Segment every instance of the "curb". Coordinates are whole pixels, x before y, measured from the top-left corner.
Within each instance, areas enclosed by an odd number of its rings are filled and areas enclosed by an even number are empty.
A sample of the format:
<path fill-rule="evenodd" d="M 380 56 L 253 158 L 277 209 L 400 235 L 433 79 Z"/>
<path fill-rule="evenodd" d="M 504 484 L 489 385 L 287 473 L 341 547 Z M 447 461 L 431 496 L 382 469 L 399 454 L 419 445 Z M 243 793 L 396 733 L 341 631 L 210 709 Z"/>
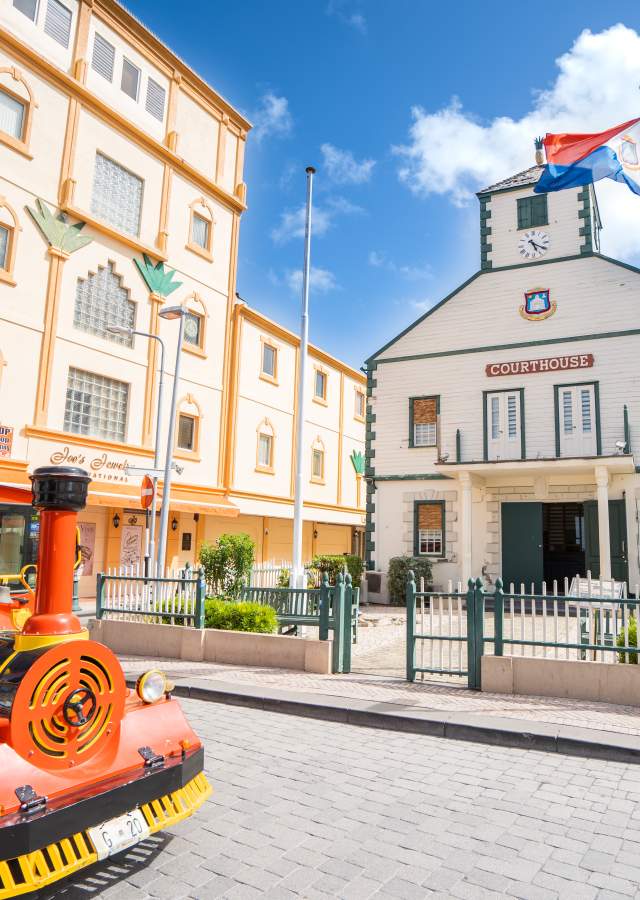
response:
<path fill-rule="evenodd" d="M 209 702 L 219 703 L 360 726 L 507 747 L 553 753 L 625 763 L 640 764 L 640 737 L 577 727 L 532 722 L 509 718 L 418 709 L 390 703 L 372 703 L 358 699 L 309 694 L 246 684 L 233 684 L 196 678 L 188 682 L 176 679 L 174 696 Z M 135 687 L 135 679 L 127 677 L 127 686 Z"/>

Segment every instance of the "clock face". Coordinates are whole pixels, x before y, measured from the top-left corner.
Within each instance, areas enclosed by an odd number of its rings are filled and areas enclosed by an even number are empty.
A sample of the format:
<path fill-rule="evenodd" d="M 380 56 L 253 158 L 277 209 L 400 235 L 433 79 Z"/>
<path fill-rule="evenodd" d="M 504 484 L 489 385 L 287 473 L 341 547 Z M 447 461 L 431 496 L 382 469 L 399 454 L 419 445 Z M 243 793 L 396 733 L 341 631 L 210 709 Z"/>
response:
<path fill-rule="evenodd" d="M 531 230 L 524 233 L 518 243 L 519 254 L 526 259 L 534 259 L 539 258 L 545 254 L 549 246 L 550 242 L 549 235 L 544 232 L 537 230 Z"/>

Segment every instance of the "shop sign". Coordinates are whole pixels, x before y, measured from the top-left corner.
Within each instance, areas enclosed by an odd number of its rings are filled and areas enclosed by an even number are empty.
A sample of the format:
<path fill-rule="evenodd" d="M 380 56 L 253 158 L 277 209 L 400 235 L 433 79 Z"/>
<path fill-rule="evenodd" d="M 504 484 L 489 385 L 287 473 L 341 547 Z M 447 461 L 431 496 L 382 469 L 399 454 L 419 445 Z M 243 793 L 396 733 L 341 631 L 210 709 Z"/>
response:
<path fill-rule="evenodd" d="M 92 457 L 81 451 L 73 450 L 66 445 L 62 449 L 51 454 L 50 462 L 55 465 L 70 465 L 88 468 L 94 480 L 128 483 L 129 479 L 125 472 L 130 464 L 127 459 L 121 460 L 109 455 L 105 452 Z"/>
<path fill-rule="evenodd" d="M 11 455 L 13 434 L 14 428 L 0 425 L 0 457 L 10 457 Z"/>
<path fill-rule="evenodd" d="M 594 354 L 575 354 L 570 355 L 548 358 L 520 361 L 493 363 L 487 364 L 485 368 L 486 375 L 490 377 L 501 376 L 531 374 L 546 372 L 568 371 L 594 367 Z"/>

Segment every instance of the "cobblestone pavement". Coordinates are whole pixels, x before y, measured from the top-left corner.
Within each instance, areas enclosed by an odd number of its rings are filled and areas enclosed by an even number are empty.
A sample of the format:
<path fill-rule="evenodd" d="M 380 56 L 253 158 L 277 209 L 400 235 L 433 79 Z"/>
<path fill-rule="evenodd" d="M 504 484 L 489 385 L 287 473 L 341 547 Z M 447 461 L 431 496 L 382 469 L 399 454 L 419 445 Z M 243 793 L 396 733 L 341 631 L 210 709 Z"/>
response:
<path fill-rule="evenodd" d="M 40 895 L 40 900 L 74 900 L 96 897 L 118 900 L 250 898 L 345 898 L 479 898 L 504 896 L 534 900 L 557 898 L 615 900 L 640 896 L 640 767 L 361 728 L 190 700 L 183 707 L 206 743 L 208 772 L 215 791 L 213 798 L 193 817 L 165 834 Z"/>
<path fill-rule="evenodd" d="M 384 703 L 397 704 L 412 708 L 505 717 L 557 725 L 569 725 L 588 729 L 640 736 L 640 719 L 638 707 L 557 698 L 518 696 L 470 691 L 461 686 L 433 680 L 410 684 L 399 678 L 374 676 L 355 672 L 348 675 L 319 675 L 287 670 L 262 667 L 233 666 L 214 663 L 145 658 L 119 655 L 127 676 L 134 678 L 151 667 L 160 667 L 175 680 L 223 682 L 227 685 L 248 685 L 368 701 L 379 710 Z"/>

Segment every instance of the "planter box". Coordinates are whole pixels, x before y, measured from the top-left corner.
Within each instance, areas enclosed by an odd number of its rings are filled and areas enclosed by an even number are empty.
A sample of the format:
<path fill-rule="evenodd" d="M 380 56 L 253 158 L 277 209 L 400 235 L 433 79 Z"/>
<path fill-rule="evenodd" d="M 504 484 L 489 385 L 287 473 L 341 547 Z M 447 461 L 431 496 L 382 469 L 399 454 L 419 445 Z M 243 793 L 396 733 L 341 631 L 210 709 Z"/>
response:
<path fill-rule="evenodd" d="M 117 653 L 159 658 L 181 659 L 197 662 L 207 661 L 234 665 L 270 667 L 324 674 L 331 674 L 332 642 L 277 635 L 195 628 L 172 625 L 102 619 L 89 622 L 90 637 L 105 644 Z"/>
<path fill-rule="evenodd" d="M 640 706 L 640 665 L 532 658 L 483 656 L 481 663 L 481 683 L 483 691 L 499 693 L 543 696 L 607 702 L 617 704 Z"/>

